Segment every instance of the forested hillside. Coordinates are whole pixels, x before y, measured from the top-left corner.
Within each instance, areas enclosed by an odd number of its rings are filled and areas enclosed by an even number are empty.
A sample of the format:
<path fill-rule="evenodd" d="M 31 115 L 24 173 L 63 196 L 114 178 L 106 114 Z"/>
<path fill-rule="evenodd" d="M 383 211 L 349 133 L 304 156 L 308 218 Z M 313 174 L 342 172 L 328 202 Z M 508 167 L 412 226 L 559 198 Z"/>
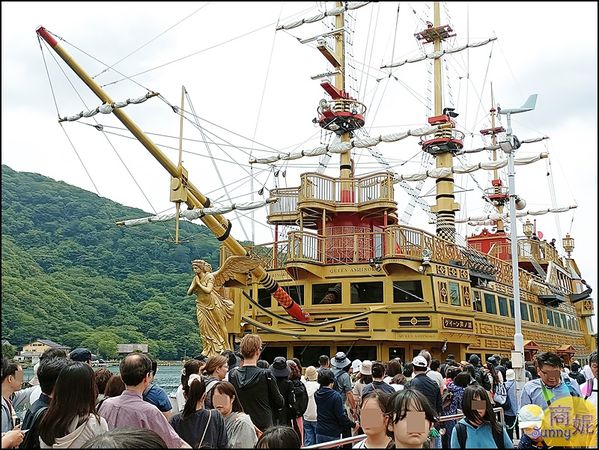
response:
<path fill-rule="evenodd" d="M 205 226 L 181 222 L 181 237 L 189 240 L 179 245 L 173 244 L 174 222 L 124 228 L 114 225 L 117 220 L 149 216 L 148 212 L 124 206 L 85 190 L 33 173 L 17 172 L 3 164 L 2 174 L 2 337 L 18 347 L 36 338 L 47 338 L 71 347 L 85 346 L 105 357 L 115 357 L 117 343 L 148 343 L 151 354 L 161 359 L 174 359 L 197 354 L 201 350 L 195 313 L 195 297 L 185 295 L 192 277 L 191 259 L 205 259 L 218 268 L 218 242 Z"/>

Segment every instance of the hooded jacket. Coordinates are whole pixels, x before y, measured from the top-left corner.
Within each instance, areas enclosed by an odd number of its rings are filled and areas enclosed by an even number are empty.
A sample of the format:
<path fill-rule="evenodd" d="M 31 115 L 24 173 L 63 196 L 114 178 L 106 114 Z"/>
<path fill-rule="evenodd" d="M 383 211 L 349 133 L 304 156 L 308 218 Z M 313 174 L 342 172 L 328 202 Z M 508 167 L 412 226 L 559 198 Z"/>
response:
<path fill-rule="evenodd" d="M 77 427 L 77 424 L 80 418 L 76 416 L 69 427 L 70 433 L 62 437 L 56 439 L 55 443 L 51 446 L 44 442 L 41 437 L 39 438 L 41 448 L 81 448 L 81 446 L 94 437 L 109 430 L 106 420 L 102 417 L 91 414 L 87 420 Z"/>
<path fill-rule="evenodd" d="M 275 379 L 269 371 L 255 366 L 244 366 L 244 367 L 232 369 L 229 373 L 229 382 L 235 387 L 240 401 L 244 410 L 250 417 L 253 423 L 262 431 L 273 425 L 273 410 L 277 411 L 284 406 L 284 399 L 280 392 Z"/>
<path fill-rule="evenodd" d="M 317 409 L 316 434 L 321 435 L 339 437 L 345 427 L 353 428 L 356 424 L 348 418 L 343 405 L 341 394 L 333 389 L 328 387 L 321 387 L 314 395 L 314 397 Z"/>

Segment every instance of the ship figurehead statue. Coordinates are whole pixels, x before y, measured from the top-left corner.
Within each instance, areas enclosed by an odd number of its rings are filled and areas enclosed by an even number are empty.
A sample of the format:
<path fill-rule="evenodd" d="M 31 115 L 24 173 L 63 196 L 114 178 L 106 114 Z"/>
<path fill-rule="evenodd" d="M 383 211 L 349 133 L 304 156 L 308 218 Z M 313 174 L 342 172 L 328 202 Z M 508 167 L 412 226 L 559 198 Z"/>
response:
<path fill-rule="evenodd" d="M 223 295 L 225 282 L 234 278 L 238 280 L 240 275 L 245 276 L 244 284 L 251 277 L 247 274 L 259 265 L 260 261 L 248 256 L 229 256 L 218 271 L 213 272 L 210 264 L 203 260 L 192 260 L 192 267 L 195 274 L 186 294 L 191 295 L 196 293 L 196 311 L 201 341 L 203 346 L 202 355 L 209 357 L 231 349 L 228 340 L 228 331 L 225 323 L 232 317 L 234 305 L 233 301 Z"/>

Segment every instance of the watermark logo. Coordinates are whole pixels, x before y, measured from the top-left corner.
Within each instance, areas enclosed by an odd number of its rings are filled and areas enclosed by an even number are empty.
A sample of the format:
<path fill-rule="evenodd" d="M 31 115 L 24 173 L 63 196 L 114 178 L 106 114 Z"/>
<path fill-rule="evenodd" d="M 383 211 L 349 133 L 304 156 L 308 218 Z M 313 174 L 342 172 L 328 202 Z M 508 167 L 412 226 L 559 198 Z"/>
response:
<path fill-rule="evenodd" d="M 568 396 L 559 399 L 551 403 L 544 413 L 540 429 L 536 427 L 530 434 L 530 438 L 535 439 L 542 437 L 548 446 L 561 447 L 587 447 L 596 448 L 597 444 L 597 414 L 596 409 L 593 404 L 581 398 Z"/>

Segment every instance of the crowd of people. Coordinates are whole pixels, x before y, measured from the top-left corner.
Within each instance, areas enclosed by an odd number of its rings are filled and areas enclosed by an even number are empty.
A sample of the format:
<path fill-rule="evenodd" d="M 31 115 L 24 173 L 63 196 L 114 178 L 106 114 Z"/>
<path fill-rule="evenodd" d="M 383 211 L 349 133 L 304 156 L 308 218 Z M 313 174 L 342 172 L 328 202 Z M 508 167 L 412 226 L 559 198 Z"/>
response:
<path fill-rule="evenodd" d="M 508 358 L 489 357 L 483 365 L 479 356 L 471 355 L 467 361 L 457 361 L 450 354 L 442 364 L 424 349 L 408 363 L 395 358 L 389 362 L 351 360 L 342 351 L 332 356 L 322 355 L 315 365 L 302 368 L 300 361 L 279 356 L 270 363 L 260 358 L 263 346 L 259 335 L 248 334 L 241 339 L 239 355 L 229 352 L 207 358 L 200 356 L 185 362 L 174 406 L 164 390 L 153 382 L 158 368 L 156 362 L 143 353 L 131 353 L 121 360 L 118 375 L 103 368 L 92 370 L 89 349 L 75 349 L 69 356 L 62 350 L 50 349 L 43 354 L 36 369 L 36 385 L 24 389 L 23 368 L 16 362 L 2 358 L 2 448 L 299 448 L 355 436 L 347 447 L 360 448 L 514 448 L 545 448 L 549 446 L 542 431 L 544 413 L 552 403 L 564 397 L 580 398 L 597 408 L 597 353 L 593 352 L 584 368 L 574 360 L 568 368 L 561 358 L 550 352 L 539 353 L 526 371 L 527 380 L 517 399 L 515 373 Z M 597 448 L 595 427 L 584 445 Z M 26 410 L 22 424 L 18 419 L 19 410 Z M 503 409 L 500 421 L 494 408 Z"/>

